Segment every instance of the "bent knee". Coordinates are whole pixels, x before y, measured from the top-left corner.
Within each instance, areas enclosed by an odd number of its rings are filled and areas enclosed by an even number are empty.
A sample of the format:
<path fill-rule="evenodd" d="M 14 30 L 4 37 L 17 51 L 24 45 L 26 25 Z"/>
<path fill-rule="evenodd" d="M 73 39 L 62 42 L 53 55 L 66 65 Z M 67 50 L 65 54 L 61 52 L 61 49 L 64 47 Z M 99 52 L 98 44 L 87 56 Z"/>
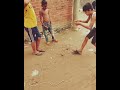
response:
<path fill-rule="evenodd" d="M 89 40 L 89 39 L 86 35 L 85 40 Z"/>

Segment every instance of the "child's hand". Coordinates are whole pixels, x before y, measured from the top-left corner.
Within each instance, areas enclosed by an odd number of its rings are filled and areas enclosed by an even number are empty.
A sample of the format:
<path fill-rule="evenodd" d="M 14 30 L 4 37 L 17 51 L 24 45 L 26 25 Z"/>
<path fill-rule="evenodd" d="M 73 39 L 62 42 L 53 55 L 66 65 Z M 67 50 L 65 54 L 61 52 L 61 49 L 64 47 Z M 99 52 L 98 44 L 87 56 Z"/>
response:
<path fill-rule="evenodd" d="M 46 29 L 48 29 L 48 27 L 44 25 L 41 25 Z"/>
<path fill-rule="evenodd" d="M 73 21 L 76 22 L 78 22 L 78 20 Z"/>
<path fill-rule="evenodd" d="M 80 20 L 76 20 L 73 22 L 83 22 Z"/>
<path fill-rule="evenodd" d="M 75 25 L 81 25 L 81 23 L 79 22 L 75 22 Z"/>
<path fill-rule="evenodd" d="M 78 25 L 78 22 L 75 22 L 75 25 Z"/>
<path fill-rule="evenodd" d="M 49 27 L 45 26 L 44 25 L 45 29 L 49 29 L 47 28 Z"/>

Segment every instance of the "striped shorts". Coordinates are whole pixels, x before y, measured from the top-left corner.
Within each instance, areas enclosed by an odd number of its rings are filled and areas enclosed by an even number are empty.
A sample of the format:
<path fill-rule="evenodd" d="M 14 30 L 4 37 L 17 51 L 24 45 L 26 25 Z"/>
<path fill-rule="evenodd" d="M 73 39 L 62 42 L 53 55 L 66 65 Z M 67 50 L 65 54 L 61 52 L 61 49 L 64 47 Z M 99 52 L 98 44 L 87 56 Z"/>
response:
<path fill-rule="evenodd" d="M 40 36 L 41 38 L 41 33 L 40 35 L 39 31 L 37 27 L 32 27 L 34 28 L 25 28 L 26 32 L 27 32 L 29 37 L 31 41 L 32 42 L 37 41 Z"/>

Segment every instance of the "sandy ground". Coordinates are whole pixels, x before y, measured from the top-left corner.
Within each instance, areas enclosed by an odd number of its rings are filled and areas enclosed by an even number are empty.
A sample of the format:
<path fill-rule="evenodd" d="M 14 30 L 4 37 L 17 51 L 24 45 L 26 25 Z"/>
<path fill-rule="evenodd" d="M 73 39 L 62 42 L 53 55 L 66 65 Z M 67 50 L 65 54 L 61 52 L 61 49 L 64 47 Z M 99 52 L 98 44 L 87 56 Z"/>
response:
<path fill-rule="evenodd" d="M 82 56 L 78 55 L 74 55 L 72 54 L 72 50 L 80 48 L 81 45 L 87 33 L 90 31 L 81 27 L 80 26 L 80 30 L 76 31 L 74 31 L 70 29 L 68 29 L 59 33 L 60 34 L 56 34 L 56 38 L 60 41 L 57 43 L 51 43 L 49 47 L 45 43 L 45 39 L 42 39 L 40 47 L 46 51 L 42 56 L 35 56 L 31 55 L 31 50 L 32 52 L 30 45 L 25 45 L 24 52 L 24 89 L 27 90 L 96 90 L 96 54 L 94 53 L 96 49 L 95 48 L 91 43 L 91 39 L 88 43 L 83 52 L 83 54 Z"/>
<path fill-rule="evenodd" d="M 74 55 L 70 52 L 72 52 L 72 50 L 79 48 L 85 36 L 88 32 L 87 30 L 83 29 L 79 31 L 77 31 L 67 30 L 56 35 L 58 36 L 56 38 L 60 41 L 57 43 L 51 43 L 50 46 L 45 45 L 45 41 L 46 40 L 42 39 L 41 44 L 41 48 L 45 50 L 46 52 L 41 56 L 35 56 L 31 55 L 31 49 L 30 45 L 26 45 L 25 47 L 24 60 L 24 70 L 25 68 L 24 74 L 25 90 L 95 90 L 96 84 L 96 56 L 94 53 L 95 49 L 94 46 L 91 45 L 90 40 L 84 50 L 82 56 L 78 55 Z M 36 74 L 32 76 L 32 72 L 34 74 L 35 72 L 36 70 Z"/>

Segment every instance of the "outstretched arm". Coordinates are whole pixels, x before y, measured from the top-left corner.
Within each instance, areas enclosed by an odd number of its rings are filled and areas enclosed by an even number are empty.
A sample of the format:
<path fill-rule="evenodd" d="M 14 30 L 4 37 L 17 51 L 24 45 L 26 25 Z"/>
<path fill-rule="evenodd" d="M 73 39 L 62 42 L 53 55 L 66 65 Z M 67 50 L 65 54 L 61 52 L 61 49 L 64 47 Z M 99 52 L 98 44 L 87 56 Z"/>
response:
<path fill-rule="evenodd" d="M 89 26 L 79 23 L 81 22 L 77 22 L 74 24 L 79 25 L 83 26 L 83 27 L 88 29 L 91 30 L 96 20 L 96 17 L 94 16 L 91 21 L 89 25 Z"/>
<path fill-rule="evenodd" d="M 77 20 L 74 22 L 77 22 L 88 23 L 90 19 L 90 15 L 87 19 L 88 20 L 83 21 L 81 20 Z"/>

